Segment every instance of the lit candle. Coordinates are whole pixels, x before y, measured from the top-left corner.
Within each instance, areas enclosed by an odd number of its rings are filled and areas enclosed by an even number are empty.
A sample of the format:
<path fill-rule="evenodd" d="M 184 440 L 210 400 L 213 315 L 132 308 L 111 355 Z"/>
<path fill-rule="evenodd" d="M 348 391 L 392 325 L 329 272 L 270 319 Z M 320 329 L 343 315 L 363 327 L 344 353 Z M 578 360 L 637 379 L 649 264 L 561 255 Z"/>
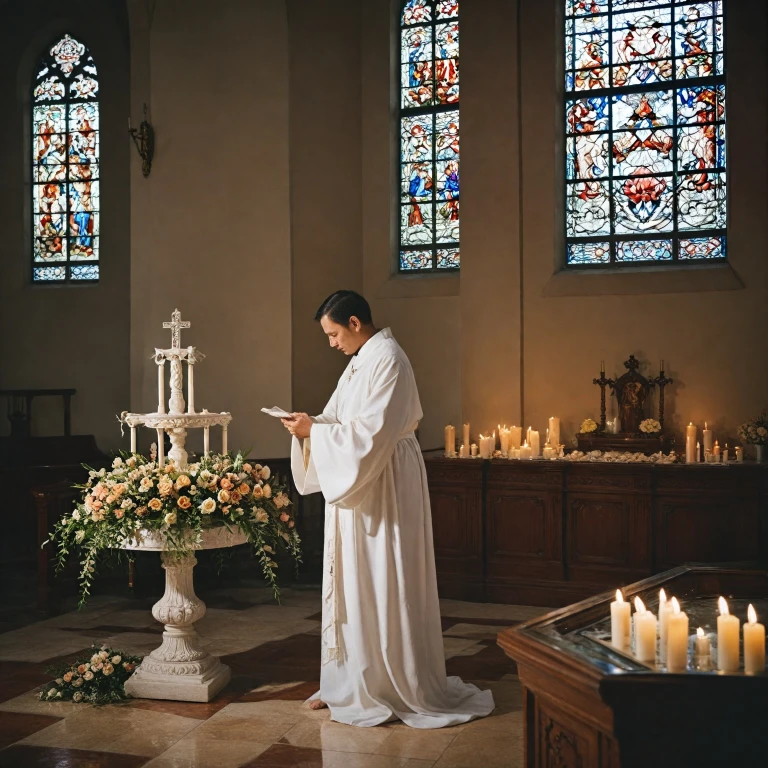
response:
<path fill-rule="evenodd" d="M 522 427 L 512 426 L 511 429 L 511 447 L 518 449 L 521 447 L 522 437 Z"/>
<path fill-rule="evenodd" d="M 701 661 L 702 658 L 709 658 L 711 650 L 710 640 L 708 636 L 705 635 L 703 628 L 699 627 L 697 629 L 697 633 L 694 644 L 694 654 Z"/>
<path fill-rule="evenodd" d="M 716 464 L 720 461 L 721 451 L 719 444 L 716 440 L 715 443 L 713 453 L 713 460 Z"/>
<path fill-rule="evenodd" d="M 478 453 L 478 448 L 477 444 L 472 443 L 470 447 L 471 455 L 473 457 L 477 457 Z"/>
<path fill-rule="evenodd" d="M 631 611 L 630 603 L 624 601 L 621 590 L 616 589 L 616 600 L 610 603 L 611 621 L 611 642 L 615 647 L 624 648 L 629 647 L 630 643 Z"/>
<path fill-rule="evenodd" d="M 700 442 L 697 441 L 696 446 L 696 453 L 695 460 L 697 463 L 701 461 Z"/>
<path fill-rule="evenodd" d="M 227 426 L 223 424 L 222 429 L 222 454 L 227 454 Z"/>
<path fill-rule="evenodd" d="M 720 614 L 717 619 L 717 633 L 718 669 L 727 672 L 733 672 L 739 670 L 739 621 L 737 617 L 729 614 L 728 606 L 726 600 L 721 596 L 718 601 Z"/>
<path fill-rule="evenodd" d="M 455 428 L 451 425 L 447 425 L 444 429 L 445 453 L 445 457 L 453 457 L 455 450 Z"/>
<path fill-rule="evenodd" d="M 681 672 L 686 670 L 688 654 L 688 627 L 689 623 L 687 615 L 681 611 L 677 600 L 674 596 L 671 600 L 672 606 L 672 612 L 668 615 L 667 640 L 667 669 L 671 672 Z"/>
<path fill-rule="evenodd" d="M 552 446 L 558 446 L 560 442 L 560 419 L 557 417 L 550 417 L 549 419 L 548 440 Z"/>
<path fill-rule="evenodd" d="M 556 453 L 554 448 L 550 445 L 546 445 L 542 450 L 542 455 L 544 459 L 552 459 L 556 457 Z"/>
<path fill-rule="evenodd" d="M 526 440 L 522 447 L 518 451 L 520 459 L 528 459 L 532 458 L 532 451 Z"/>
<path fill-rule="evenodd" d="M 646 609 L 640 597 L 636 596 L 634 600 L 635 604 L 635 613 L 633 617 L 635 648 L 635 657 L 642 661 L 654 661 L 656 657 L 656 640 L 657 624 L 656 617 Z"/>
<path fill-rule="evenodd" d="M 736 461 L 739 462 L 743 462 L 743 448 L 739 446 L 738 445 L 735 449 Z"/>
<path fill-rule="evenodd" d="M 509 452 L 511 431 L 506 427 L 506 425 L 502 428 L 500 424 L 498 427 L 499 431 L 500 447 L 503 456 L 507 456 Z"/>
<path fill-rule="evenodd" d="M 459 458 L 466 458 L 466 449 L 465 444 L 462 443 L 459 450 Z"/>
<path fill-rule="evenodd" d="M 711 429 L 708 429 L 707 422 L 705 422 L 705 426 L 703 432 L 703 440 L 704 452 L 708 451 L 712 452 L 713 446 L 713 433 Z"/>
<path fill-rule="evenodd" d="M 136 453 L 137 442 L 136 427 L 131 426 L 130 442 L 131 448 L 130 447 L 131 453 Z"/>
<path fill-rule="evenodd" d="M 728 464 L 729 458 L 728 444 L 726 442 L 722 455 L 722 461 L 724 464 Z"/>
<path fill-rule="evenodd" d="M 541 454 L 540 447 L 540 439 L 539 432 L 534 430 L 529 430 L 529 439 L 528 443 L 531 449 L 531 453 L 533 457 L 537 457 Z"/>
<path fill-rule="evenodd" d="M 686 428 L 686 463 L 695 463 L 695 450 L 697 431 L 697 427 L 691 423 Z"/>
<path fill-rule="evenodd" d="M 471 445 L 470 434 L 470 423 L 463 423 L 463 443 L 466 447 Z"/>
<path fill-rule="evenodd" d="M 757 622 L 756 611 L 751 603 L 748 607 L 748 622 L 743 625 L 744 665 L 744 669 L 747 674 L 754 674 L 765 670 L 765 626 Z"/>
<path fill-rule="evenodd" d="M 667 643 L 667 619 L 672 610 L 671 602 L 667 600 L 664 589 L 661 589 L 659 595 L 659 637 L 660 641 L 659 646 L 660 656 L 662 661 L 666 661 Z"/>

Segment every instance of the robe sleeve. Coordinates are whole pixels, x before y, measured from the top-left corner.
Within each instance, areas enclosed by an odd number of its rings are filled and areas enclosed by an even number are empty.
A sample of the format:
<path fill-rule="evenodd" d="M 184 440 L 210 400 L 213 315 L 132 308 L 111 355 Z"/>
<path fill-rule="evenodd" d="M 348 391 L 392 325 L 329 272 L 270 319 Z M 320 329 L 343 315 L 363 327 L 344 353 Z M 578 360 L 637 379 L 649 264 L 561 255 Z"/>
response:
<path fill-rule="evenodd" d="M 311 459 L 311 445 L 309 437 L 303 440 L 293 437 L 291 451 L 291 468 L 297 490 L 300 495 L 307 495 L 321 491 L 316 471 Z M 331 398 L 320 415 L 313 417 L 314 423 L 330 424 L 338 421 L 337 411 L 338 385 Z"/>
<path fill-rule="evenodd" d="M 403 371 L 397 357 L 383 357 L 372 376 L 370 393 L 356 418 L 347 424 L 335 423 L 314 423 L 311 428 L 312 451 L 309 464 L 328 503 L 347 509 L 355 508 L 365 500 L 373 485 L 393 455 L 398 439 L 413 425 L 412 388 L 409 375 Z"/>

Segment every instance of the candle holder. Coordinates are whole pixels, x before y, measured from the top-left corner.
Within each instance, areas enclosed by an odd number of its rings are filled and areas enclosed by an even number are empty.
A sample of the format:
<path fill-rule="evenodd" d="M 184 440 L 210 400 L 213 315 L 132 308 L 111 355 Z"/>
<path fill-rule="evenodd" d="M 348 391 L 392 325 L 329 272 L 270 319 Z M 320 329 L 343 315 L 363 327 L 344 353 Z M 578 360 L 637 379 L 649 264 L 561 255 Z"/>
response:
<path fill-rule="evenodd" d="M 615 383 L 612 379 L 606 378 L 604 368 L 601 372 L 600 377 L 593 379 L 593 384 L 600 385 L 600 432 L 604 433 L 606 429 L 606 415 L 605 392 L 606 386 L 614 387 Z"/>

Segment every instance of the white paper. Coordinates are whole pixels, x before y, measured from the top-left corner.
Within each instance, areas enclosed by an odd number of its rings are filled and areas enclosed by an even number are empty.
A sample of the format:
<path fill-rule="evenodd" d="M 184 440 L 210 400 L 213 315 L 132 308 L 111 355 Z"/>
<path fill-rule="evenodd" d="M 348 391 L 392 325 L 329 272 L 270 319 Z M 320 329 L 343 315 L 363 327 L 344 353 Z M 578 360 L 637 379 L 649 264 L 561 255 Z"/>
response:
<path fill-rule="evenodd" d="M 280 408 L 276 406 L 272 408 L 262 408 L 261 411 L 271 416 L 279 418 L 290 418 L 291 414 Z"/>

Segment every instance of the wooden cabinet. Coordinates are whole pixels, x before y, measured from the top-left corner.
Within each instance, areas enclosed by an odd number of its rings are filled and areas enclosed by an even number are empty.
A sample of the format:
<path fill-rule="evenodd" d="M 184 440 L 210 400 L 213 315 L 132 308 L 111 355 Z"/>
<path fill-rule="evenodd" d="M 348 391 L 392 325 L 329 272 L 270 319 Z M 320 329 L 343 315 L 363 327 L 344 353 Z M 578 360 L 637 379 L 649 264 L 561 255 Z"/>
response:
<path fill-rule="evenodd" d="M 731 464 L 727 466 L 576 463 L 557 461 L 453 460 L 427 455 L 425 460 L 429 482 L 438 578 L 443 597 L 539 605 L 563 605 L 607 588 L 631 583 L 678 564 L 755 561 L 768 556 L 766 493 L 767 465 Z"/>

